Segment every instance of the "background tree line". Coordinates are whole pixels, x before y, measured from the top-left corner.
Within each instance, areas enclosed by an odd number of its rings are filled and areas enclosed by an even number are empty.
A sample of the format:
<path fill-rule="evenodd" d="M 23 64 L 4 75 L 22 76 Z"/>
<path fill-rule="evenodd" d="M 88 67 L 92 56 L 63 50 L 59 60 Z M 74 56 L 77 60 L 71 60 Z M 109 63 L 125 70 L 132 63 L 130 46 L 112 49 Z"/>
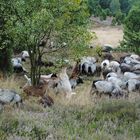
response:
<path fill-rule="evenodd" d="M 139 0 L 88 0 L 88 4 L 90 12 L 90 14 L 95 16 L 96 17 L 100 17 L 102 20 L 106 19 L 107 16 L 112 16 L 114 17 L 113 22 L 113 24 L 119 24 L 123 23 L 125 18 L 128 14 L 131 8 L 139 2 Z"/>

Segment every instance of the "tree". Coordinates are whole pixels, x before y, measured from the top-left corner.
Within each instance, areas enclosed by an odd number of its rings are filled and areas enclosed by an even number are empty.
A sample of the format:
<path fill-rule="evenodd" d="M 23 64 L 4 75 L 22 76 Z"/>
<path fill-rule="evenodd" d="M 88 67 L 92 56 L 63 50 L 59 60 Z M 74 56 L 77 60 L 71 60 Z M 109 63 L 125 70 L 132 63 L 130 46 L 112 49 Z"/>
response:
<path fill-rule="evenodd" d="M 4 75 L 5 77 L 8 73 L 9 75 L 12 71 L 12 66 L 11 62 L 12 50 L 13 41 L 10 35 L 8 24 L 9 15 L 7 14 L 9 13 L 4 7 L 3 3 L 0 3 L 0 69 Z M 5 5 L 7 8 L 6 2 Z"/>
<path fill-rule="evenodd" d="M 140 15 L 139 17 L 140 13 L 140 8 L 138 5 L 137 7 L 133 7 L 131 11 L 129 13 L 125 21 L 124 28 L 124 41 L 127 46 L 131 48 L 131 50 L 137 52 L 135 53 L 140 53 Z"/>
<path fill-rule="evenodd" d="M 99 0 L 99 2 L 102 8 L 105 9 L 109 8 L 109 6 L 111 2 L 111 0 Z"/>
<path fill-rule="evenodd" d="M 110 4 L 110 9 L 111 11 L 114 15 L 118 12 L 120 12 L 120 4 L 119 0 L 112 0 Z"/>
<path fill-rule="evenodd" d="M 11 33 L 13 37 L 14 43 L 14 44 L 18 46 L 18 44 L 22 42 L 22 45 L 29 51 L 31 67 L 31 80 L 33 85 L 37 85 L 39 83 L 41 67 L 37 65 L 36 66 L 36 62 L 40 61 L 43 55 L 49 53 L 53 52 L 62 47 L 63 42 L 67 42 L 67 46 L 71 46 L 75 43 L 80 44 L 78 43 L 82 43 L 86 40 L 81 36 L 86 33 L 88 34 L 86 29 L 85 26 L 87 22 L 88 16 L 88 11 L 85 0 L 60 0 L 62 1 L 56 0 L 9 0 L 8 3 L 9 7 L 7 7 L 11 14 L 11 15 L 10 19 L 8 23 L 11 28 L 12 26 Z M 51 44 L 52 40 L 57 47 L 52 47 Z"/>
<path fill-rule="evenodd" d="M 129 11 L 131 7 L 130 0 L 119 0 L 120 4 L 120 8 L 122 13 L 128 14 Z"/>

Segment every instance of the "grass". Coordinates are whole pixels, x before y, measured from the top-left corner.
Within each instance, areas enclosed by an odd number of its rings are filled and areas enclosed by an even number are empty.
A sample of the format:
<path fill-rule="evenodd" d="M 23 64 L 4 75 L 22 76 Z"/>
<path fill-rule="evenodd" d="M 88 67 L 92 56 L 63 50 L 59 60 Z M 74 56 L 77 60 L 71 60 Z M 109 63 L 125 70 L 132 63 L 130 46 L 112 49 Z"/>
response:
<path fill-rule="evenodd" d="M 24 108 L 14 108 L 10 105 L 6 105 L 3 110 L 0 110 L 0 140 L 140 140 L 140 98 L 138 93 L 131 93 L 129 99 L 118 99 L 120 100 L 110 99 L 105 96 L 99 99 L 95 95 L 91 96 L 89 93 L 91 86 L 92 82 L 91 81 L 97 77 L 84 77 L 84 84 L 79 86 L 75 88 L 76 95 L 73 95 L 71 99 L 66 99 L 63 95 L 59 94 L 56 96 L 51 90 L 48 94 L 53 98 L 55 103 L 52 107 L 48 108 L 44 108 L 38 104 L 38 98 L 32 97 L 29 98 L 25 97 L 23 92 L 21 88 L 26 82 L 23 76 L 17 76 L 13 75 L 13 76 L 6 79 L 0 79 L 0 87 L 3 88 L 13 89 L 14 90 L 21 95 L 24 101 Z M 86 55 L 95 56 L 95 50 L 91 49 L 87 49 Z M 113 54 L 116 58 L 120 57 L 123 53 L 117 54 Z M 55 68 L 56 72 L 61 70 L 59 66 L 57 71 Z M 97 47 L 96 51 L 100 51 Z M 69 52 L 71 56 L 72 52 Z M 28 70 L 28 65 L 26 67 Z"/>
<path fill-rule="evenodd" d="M 73 96 L 71 100 L 67 100 L 60 95 L 57 96 L 52 93 L 49 93 L 53 98 L 56 104 L 50 108 L 44 108 L 38 104 L 38 99 L 32 97 L 29 99 L 24 99 L 24 108 L 14 108 L 9 105 L 5 106 L 3 111 L 0 112 L 0 140 L 46 140 L 46 139 L 53 140 L 66 140 L 64 139 L 73 140 L 88 140 L 92 139 L 99 140 L 105 139 L 103 140 L 136 140 L 140 139 L 140 97 L 138 96 L 132 99 L 137 93 L 132 94 L 129 99 L 118 99 L 120 100 L 111 99 L 111 100 L 106 97 L 103 97 L 96 102 L 94 101 L 95 99 L 89 95 L 90 84 L 91 78 L 89 78 L 84 84 L 76 88 L 76 92 L 77 94 Z M 8 80 L 4 80 L 0 85 L 2 87 L 14 88 L 18 91 L 20 95 L 24 97 L 22 91 L 19 87 L 19 83 L 16 78 L 13 77 Z M 20 79 L 21 84 L 24 83 L 23 79 Z"/>

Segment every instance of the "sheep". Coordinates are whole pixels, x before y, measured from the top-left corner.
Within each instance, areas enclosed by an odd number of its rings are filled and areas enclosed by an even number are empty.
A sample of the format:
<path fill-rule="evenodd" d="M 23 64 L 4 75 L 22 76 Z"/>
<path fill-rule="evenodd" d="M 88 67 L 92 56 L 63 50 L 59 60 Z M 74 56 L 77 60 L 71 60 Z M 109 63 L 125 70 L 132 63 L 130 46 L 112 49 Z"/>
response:
<path fill-rule="evenodd" d="M 127 80 L 131 79 L 135 79 L 140 78 L 140 74 L 136 74 L 132 72 L 126 72 L 125 71 L 124 76 Z"/>
<path fill-rule="evenodd" d="M 111 53 L 107 52 L 102 54 L 103 56 L 102 55 L 103 59 L 112 60 L 113 60 L 114 57 L 113 57 Z"/>
<path fill-rule="evenodd" d="M 126 83 L 125 79 L 122 79 L 118 77 L 114 76 L 110 77 L 106 80 L 112 82 L 115 86 L 116 87 L 120 87 L 121 89 L 125 89 L 126 87 L 127 81 Z"/>
<path fill-rule="evenodd" d="M 140 61 L 137 60 L 132 58 L 133 57 L 125 57 L 124 62 L 124 63 L 129 64 L 135 64 L 133 65 L 137 64 L 140 64 Z"/>
<path fill-rule="evenodd" d="M 95 73 L 96 69 L 96 65 L 94 64 L 89 64 L 88 69 L 88 74 L 93 75 Z"/>
<path fill-rule="evenodd" d="M 136 64 L 135 66 L 134 64 L 133 71 L 140 70 L 140 64 Z"/>
<path fill-rule="evenodd" d="M 107 74 L 106 77 L 106 78 L 113 77 L 118 77 L 118 76 L 115 72 L 111 72 Z"/>
<path fill-rule="evenodd" d="M 92 88 L 90 92 L 91 94 L 94 88 L 95 89 L 98 95 L 99 94 L 101 97 L 101 93 L 108 94 L 110 97 L 111 95 L 112 90 L 113 92 L 114 86 L 111 82 L 100 80 L 98 81 L 93 81 L 92 86 Z"/>
<path fill-rule="evenodd" d="M 96 70 L 96 65 L 97 59 L 93 57 L 83 57 L 81 60 L 80 68 L 80 72 L 83 74 L 94 74 Z"/>
<path fill-rule="evenodd" d="M 111 61 L 109 64 L 109 67 L 113 69 L 112 70 L 115 72 L 118 72 L 119 74 L 120 70 L 120 66 L 119 62 L 115 61 Z"/>
<path fill-rule="evenodd" d="M 130 65 L 125 63 L 121 63 L 120 66 L 121 72 L 123 73 L 127 72 L 131 72 L 132 70 L 132 66 L 134 65 Z"/>
<path fill-rule="evenodd" d="M 102 51 L 105 52 L 109 52 L 113 50 L 112 46 L 109 44 L 104 44 Z"/>
<path fill-rule="evenodd" d="M 135 54 L 131 54 L 130 57 L 131 58 L 137 60 L 139 60 L 140 58 L 140 56 Z"/>
<path fill-rule="evenodd" d="M 101 68 L 104 69 L 109 67 L 109 63 L 110 63 L 108 59 L 105 59 L 105 60 L 101 62 Z"/>
<path fill-rule="evenodd" d="M 0 103 L 4 105 L 5 104 L 12 103 L 12 102 L 18 106 L 23 103 L 22 100 L 22 99 L 19 94 L 18 95 L 15 91 L 7 89 L 0 89 Z"/>
<path fill-rule="evenodd" d="M 130 57 L 132 55 L 128 54 L 127 55 L 120 57 L 120 63 L 124 63 L 124 59 L 127 57 Z"/>
<path fill-rule="evenodd" d="M 138 85 L 140 84 L 140 80 L 134 79 L 129 79 L 127 83 L 128 91 L 130 92 L 135 91 L 138 87 L 139 89 Z"/>
<path fill-rule="evenodd" d="M 105 79 L 108 73 L 113 72 L 111 68 L 106 68 L 102 70 L 102 74 L 104 79 Z"/>
<path fill-rule="evenodd" d="M 99 95 L 101 98 L 101 94 L 109 95 L 109 97 L 118 97 L 123 96 L 123 91 L 117 84 L 117 86 L 112 83 L 113 82 L 100 80 L 99 81 L 95 80 L 97 81 L 93 81 L 91 90 L 90 91 L 90 95 L 93 91 L 94 90 L 95 90 L 97 95 Z"/>
<path fill-rule="evenodd" d="M 67 96 L 65 97 L 72 97 L 70 96 L 77 93 L 73 92 L 72 91 L 72 90 L 68 75 L 67 76 L 66 69 L 68 68 L 63 68 L 60 74 L 59 75 L 59 80 L 56 88 L 57 92 L 58 94 L 58 92 L 63 93 Z"/>
<path fill-rule="evenodd" d="M 29 54 L 28 51 L 25 50 L 21 52 L 23 53 L 20 53 L 23 55 L 20 57 L 24 59 L 29 58 Z"/>
<path fill-rule="evenodd" d="M 12 58 L 12 60 L 11 60 L 14 71 L 14 72 L 18 73 L 23 72 L 27 73 L 27 70 L 22 66 L 21 62 L 21 58 Z"/>
<path fill-rule="evenodd" d="M 140 75 L 140 70 L 136 70 L 132 72 L 135 74 Z"/>

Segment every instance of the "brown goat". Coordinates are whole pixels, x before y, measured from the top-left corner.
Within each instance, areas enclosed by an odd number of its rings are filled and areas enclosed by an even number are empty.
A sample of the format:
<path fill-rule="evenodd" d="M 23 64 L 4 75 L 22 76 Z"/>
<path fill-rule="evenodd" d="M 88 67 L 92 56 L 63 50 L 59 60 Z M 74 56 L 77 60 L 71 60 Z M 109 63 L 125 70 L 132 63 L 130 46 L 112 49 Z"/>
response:
<path fill-rule="evenodd" d="M 55 88 L 56 87 L 59 80 L 58 78 L 50 78 L 48 79 L 42 78 L 39 85 L 35 86 L 25 86 L 23 89 L 23 90 L 27 95 L 28 96 L 33 96 L 40 97 L 38 96 L 43 97 L 44 96 L 47 90 L 49 90 L 49 88 Z"/>
<path fill-rule="evenodd" d="M 40 97 L 44 96 L 46 89 L 44 87 L 38 86 L 28 86 L 24 88 L 23 91 L 29 96 L 35 96 L 37 97 L 42 96 Z"/>
<path fill-rule="evenodd" d="M 79 76 L 80 72 L 79 68 L 80 62 L 78 59 L 74 67 L 73 68 L 72 73 L 70 77 L 70 79 L 75 78 L 77 78 Z"/>

